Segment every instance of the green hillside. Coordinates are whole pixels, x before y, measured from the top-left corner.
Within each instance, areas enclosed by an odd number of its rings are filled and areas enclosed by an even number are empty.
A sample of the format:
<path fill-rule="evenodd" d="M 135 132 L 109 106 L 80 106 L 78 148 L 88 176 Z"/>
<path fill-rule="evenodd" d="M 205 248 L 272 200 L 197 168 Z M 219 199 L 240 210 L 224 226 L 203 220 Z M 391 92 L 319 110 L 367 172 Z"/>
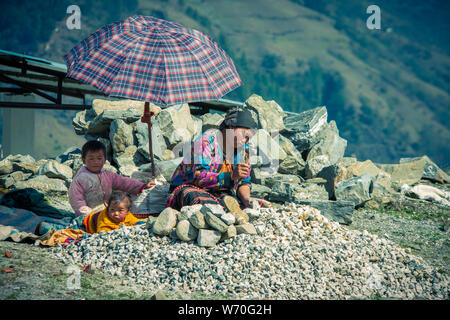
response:
<path fill-rule="evenodd" d="M 222 46 L 234 60 L 244 85 L 226 97 L 243 101 L 252 93 L 262 95 L 264 99 L 277 101 L 285 110 L 297 112 L 326 104 L 330 120 L 335 119 L 341 136 L 348 140 L 346 155 L 354 155 L 361 160 L 370 159 L 376 162 L 398 162 L 399 158 L 426 154 L 442 167 L 449 167 L 450 150 L 449 113 L 450 60 L 448 37 L 450 26 L 450 1 L 376 1 L 381 10 L 381 30 L 369 30 L 366 26 L 366 9 L 373 2 L 357 0 L 334 1 L 322 0 L 257 0 L 253 1 L 221 0 L 110 1 L 102 0 L 92 1 L 82 0 L 77 2 L 82 12 L 82 30 L 68 30 L 65 25 L 67 1 L 45 1 L 38 4 L 22 0 L 20 9 L 12 4 L 2 4 L 3 9 L 0 14 L 0 48 L 35 55 L 63 63 L 63 55 L 85 37 L 105 24 L 122 19 L 134 14 L 144 14 L 175 21 L 208 34 Z"/>

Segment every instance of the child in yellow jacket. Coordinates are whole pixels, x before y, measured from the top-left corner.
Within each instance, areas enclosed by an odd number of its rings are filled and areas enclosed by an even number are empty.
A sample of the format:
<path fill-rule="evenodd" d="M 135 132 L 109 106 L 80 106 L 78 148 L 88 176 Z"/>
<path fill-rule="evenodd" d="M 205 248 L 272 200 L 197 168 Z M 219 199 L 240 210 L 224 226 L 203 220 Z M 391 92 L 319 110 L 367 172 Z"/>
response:
<path fill-rule="evenodd" d="M 121 224 L 125 224 L 127 226 L 131 226 L 140 223 L 144 223 L 146 219 L 139 219 L 132 215 L 130 211 L 131 205 L 131 200 L 124 191 L 113 191 L 108 202 L 108 206 L 104 210 L 97 212 L 93 212 L 87 215 L 82 221 L 87 233 L 98 233 L 101 231 L 111 231 L 119 228 Z"/>

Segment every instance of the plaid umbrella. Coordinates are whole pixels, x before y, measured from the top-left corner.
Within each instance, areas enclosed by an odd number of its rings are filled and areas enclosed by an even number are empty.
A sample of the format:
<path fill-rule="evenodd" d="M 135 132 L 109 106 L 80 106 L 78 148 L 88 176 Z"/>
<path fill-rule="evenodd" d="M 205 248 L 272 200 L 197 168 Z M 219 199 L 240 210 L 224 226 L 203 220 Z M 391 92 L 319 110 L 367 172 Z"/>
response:
<path fill-rule="evenodd" d="M 216 100 L 241 85 L 241 81 L 231 58 L 213 41 L 206 35 L 196 30 L 186 28 L 179 24 L 147 16 L 135 15 L 125 20 L 110 24 L 98 30 L 82 41 L 64 56 L 67 66 L 67 76 L 91 85 L 111 96 L 151 102 L 163 106 L 195 101 Z"/>
<path fill-rule="evenodd" d="M 110 96 L 145 101 L 145 110 L 141 121 L 148 123 L 149 137 L 149 148 L 153 173 L 155 173 L 151 139 L 151 115 L 149 108 L 149 102 L 164 106 L 196 101 L 217 100 L 242 84 L 232 60 L 219 46 L 206 35 L 196 30 L 186 28 L 179 24 L 147 16 L 136 15 L 122 21 L 113 23 L 101 28 L 82 41 L 64 56 L 67 66 L 67 76 L 91 85 Z"/>

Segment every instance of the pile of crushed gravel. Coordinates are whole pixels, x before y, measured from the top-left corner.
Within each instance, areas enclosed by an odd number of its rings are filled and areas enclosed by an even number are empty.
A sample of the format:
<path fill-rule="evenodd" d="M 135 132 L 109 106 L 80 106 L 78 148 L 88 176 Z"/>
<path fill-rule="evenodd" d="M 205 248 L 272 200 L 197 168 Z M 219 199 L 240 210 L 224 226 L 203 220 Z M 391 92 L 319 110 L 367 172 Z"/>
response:
<path fill-rule="evenodd" d="M 54 247 L 53 254 L 65 263 L 91 267 L 118 276 L 127 282 L 146 285 L 151 290 L 163 289 L 186 292 L 195 292 L 241 299 L 347 299 L 356 298 L 365 299 L 384 298 L 407 299 L 449 299 L 448 275 L 439 273 L 420 257 L 412 255 L 410 250 L 401 248 L 395 243 L 365 231 L 351 230 L 334 222 L 328 221 L 318 210 L 308 206 L 291 204 L 280 208 L 260 208 L 260 216 L 252 221 L 258 231 L 257 235 L 241 234 L 209 248 L 199 246 L 193 241 L 185 242 L 166 236 L 157 236 L 143 226 L 123 227 L 114 231 L 92 235 L 86 239 L 65 247 Z"/>

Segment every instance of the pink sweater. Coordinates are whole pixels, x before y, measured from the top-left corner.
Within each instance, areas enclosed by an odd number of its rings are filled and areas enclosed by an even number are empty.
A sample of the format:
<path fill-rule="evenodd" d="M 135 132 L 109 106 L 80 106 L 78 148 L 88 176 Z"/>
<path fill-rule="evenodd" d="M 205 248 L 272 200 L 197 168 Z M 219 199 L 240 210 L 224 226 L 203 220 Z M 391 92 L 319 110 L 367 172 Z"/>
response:
<path fill-rule="evenodd" d="M 84 165 L 76 174 L 70 186 L 68 194 L 70 204 L 77 216 L 84 215 L 91 213 L 95 207 L 102 204 L 106 205 L 110 197 L 112 190 L 120 190 L 132 194 L 137 194 L 143 191 L 146 184 L 137 180 L 125 177 L 107 170 L 103 169 L 97 174 L 90 172 Z"/>

